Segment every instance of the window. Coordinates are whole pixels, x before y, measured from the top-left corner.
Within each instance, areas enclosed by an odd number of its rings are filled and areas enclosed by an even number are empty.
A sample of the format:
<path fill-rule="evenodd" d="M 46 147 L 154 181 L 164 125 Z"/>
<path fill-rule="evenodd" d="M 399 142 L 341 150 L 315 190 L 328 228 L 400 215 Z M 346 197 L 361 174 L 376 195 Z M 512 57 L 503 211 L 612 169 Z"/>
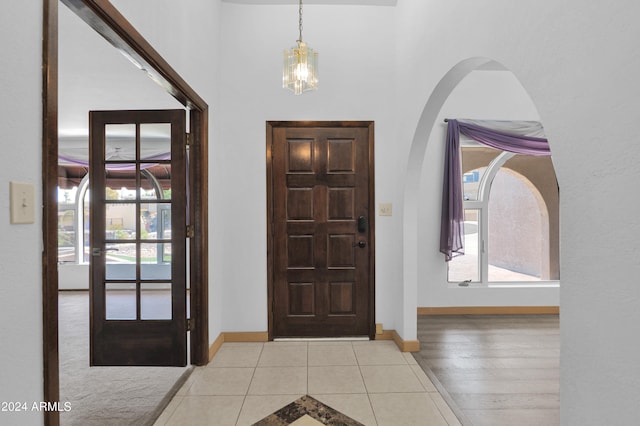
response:
<path fill-rule="evenodd" d="M 495 283 L 528 283 L 559 280 L 558 187 L 550 157 L 520 156 L 469 143 L 461 148 L 462 161 L 464 204 L 464 256 L 454 257 L 448 264 L 448 281 L 456 283 L 467 281 L 484 284 Z"/>
<path fill-rule="evenodd" d="M 67 172 L 68 178 L 59 178 L 58 197 L 58 263 L 85 263 L 89 261 L 89 202 L 88 177 L 84 169 L 84 175 L 70 176 L 72 172 Z M 84 255 L 79 256 L 80 252 Z"/>
<path fill-rule="evenodd" d="M 479 233 L 481 214 L 481 209 L 465 209 L 464 214 L 464 244 L 465 252 L 464 256 L 458 256 L 453 258 L 449 263 L 449 281 L 457 282 L 470 281 L 475 282 L 480 281 L 480 255 L 481 253 Z"/>
<path fill-rule="evenodd" d="M 58 263 L 89 263 L 90 259 L 89 221 L 90 197 L 88 174 L 85 168 L 64 167 L 66 178 L 59 178 L 58 197 Z M 141 172 L 144 177 L 141 198 L 148 201 L 141 207 L 142 223 L 146 226 L 141 231 L 142 238 L 151 240 L 171 238 L 171 212 L 169 204 L 160 203 L 157 201 L 171 199 L 171 189 L 166 186 L 170 175 L 170 167 L 157 165 Z M 135 212 L 130 205 L 106 205 L 106 233 L 112 238 L 128 239 L 132 234 L 135 221 Z M 114 185 L 106 188 L 106 199 L 119 200 L 135 199 L 135 191 L 128 189 L 126 184 L 131 182 L 131 175 L 117 179 L 108 177 Z M 161 263 L 171 263 L 171 244 L 159 243 L 145 246 L 151 257 Z"/>

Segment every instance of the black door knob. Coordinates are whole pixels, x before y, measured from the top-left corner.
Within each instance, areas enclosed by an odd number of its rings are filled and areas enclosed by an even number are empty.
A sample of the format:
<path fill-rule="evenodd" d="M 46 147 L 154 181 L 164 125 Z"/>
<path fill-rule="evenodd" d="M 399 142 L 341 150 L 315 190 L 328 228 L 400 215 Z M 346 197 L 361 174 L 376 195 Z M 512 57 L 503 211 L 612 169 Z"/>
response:
<path fill-rule="evenodd" d="M 362 240 L 357 243 L 358 247 L 362 248 L 366 247 L 366 242 L 363 240 Z"/>

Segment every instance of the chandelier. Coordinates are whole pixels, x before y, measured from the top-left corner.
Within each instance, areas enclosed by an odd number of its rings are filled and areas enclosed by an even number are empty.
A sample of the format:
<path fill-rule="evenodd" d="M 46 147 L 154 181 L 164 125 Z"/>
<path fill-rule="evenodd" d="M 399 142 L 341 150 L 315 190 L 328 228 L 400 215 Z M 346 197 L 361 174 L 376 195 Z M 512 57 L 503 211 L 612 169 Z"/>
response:
<path fill-rule="evenodd" d="M 299 37 L 296 41 L 296 45 L 289 50 L 284 50 L 283 83 L 283 88 L 287 88 L 293 91 L 297 95 L 301 94 L 306 91 L 316 90 L 318 86 L 318 53 L 308 46 L 302 39 L 302 0 L 299 0 Z"/>

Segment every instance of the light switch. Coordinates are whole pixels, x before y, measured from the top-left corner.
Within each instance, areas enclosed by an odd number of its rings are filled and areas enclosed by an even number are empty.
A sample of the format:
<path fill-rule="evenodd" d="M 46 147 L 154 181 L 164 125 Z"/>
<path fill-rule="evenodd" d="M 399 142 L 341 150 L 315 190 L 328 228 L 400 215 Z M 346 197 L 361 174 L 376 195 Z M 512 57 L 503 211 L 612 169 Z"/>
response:
<path fill-rule="evenodd" d="M 392 204 L 390 203 L 380 203 L 379 206 L 379 216 L 392 216 Z"/>
<path fill-rule="evenodd" d="M 10 224 L 30 224 L 35 222 L 35 189 L 33 184 L 28 183 L 10 182 Z"/>

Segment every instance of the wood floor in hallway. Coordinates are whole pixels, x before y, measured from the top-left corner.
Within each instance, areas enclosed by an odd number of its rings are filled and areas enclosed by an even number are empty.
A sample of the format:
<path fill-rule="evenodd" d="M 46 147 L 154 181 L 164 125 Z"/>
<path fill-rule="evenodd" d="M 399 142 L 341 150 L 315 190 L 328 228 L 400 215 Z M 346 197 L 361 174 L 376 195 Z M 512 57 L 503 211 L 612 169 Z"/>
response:
<path fill-rule="evenodd" d="M 464 425 L 485 426 L 516 425 L 539 425 L 550 426 L 559 424 L 559 370 L 560 336 L 558 315 L 449 315 L 445 316 L 418 316 L 418 335 L 421 351 L 413 355 L 437 386 L 441 386 L 455 405 L 454 410 Z"/>

